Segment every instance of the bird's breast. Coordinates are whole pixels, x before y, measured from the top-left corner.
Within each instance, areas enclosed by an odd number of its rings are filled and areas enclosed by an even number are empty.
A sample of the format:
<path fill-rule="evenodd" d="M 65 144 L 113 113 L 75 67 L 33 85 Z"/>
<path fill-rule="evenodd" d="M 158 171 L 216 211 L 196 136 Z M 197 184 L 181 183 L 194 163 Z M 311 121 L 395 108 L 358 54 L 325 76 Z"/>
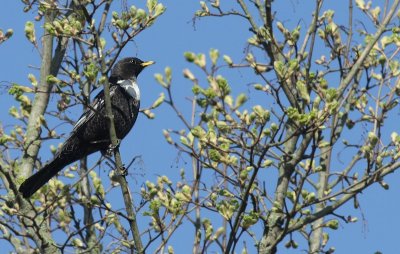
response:
<path fill-rule="evenodd" d="M 134 100 L 139 101 L 140 101 L 140 90 L 136 80 L 132 80 L 130 79 L 128 80 L 121 80 L 117 82 L 119 86 L 121 86 L 129 96 L 131 96 Z"/>

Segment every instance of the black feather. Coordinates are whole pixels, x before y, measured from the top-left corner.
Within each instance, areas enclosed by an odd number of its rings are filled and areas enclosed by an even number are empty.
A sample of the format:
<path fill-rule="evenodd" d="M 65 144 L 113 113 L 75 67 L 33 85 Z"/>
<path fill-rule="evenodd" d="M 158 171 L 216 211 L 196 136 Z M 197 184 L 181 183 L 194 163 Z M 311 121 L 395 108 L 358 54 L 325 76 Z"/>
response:
<path fill-rule="evenodd" d="M 71 134 L 53 159 L 40 170 L 23 182 L 19 189 L 24 198 L 28 198 L 66 166 L 73 162 L 78 160 L 97 151 L 105 150 L 110 146 L 109 135 L 109 131 L 107 125 L 107 120 L 105 116 L 104 91 L 101 91 L 95 98 L 93 102 L 83 114 L 77 122 Z M 137 75 L 148 65 L 154 62 L 144 62 L 136 58 L 125 58 L 117 63 L 114 67 L 110 79 L 110 95 L 115 126 L 118 139 L 122 139 L 126 136 L 133 126 L 137 118 L 140 104 L 140 100 L 131 96 L 124 88 L 118 85 L 119 81 L 126 79 L 136 82 Z"/>

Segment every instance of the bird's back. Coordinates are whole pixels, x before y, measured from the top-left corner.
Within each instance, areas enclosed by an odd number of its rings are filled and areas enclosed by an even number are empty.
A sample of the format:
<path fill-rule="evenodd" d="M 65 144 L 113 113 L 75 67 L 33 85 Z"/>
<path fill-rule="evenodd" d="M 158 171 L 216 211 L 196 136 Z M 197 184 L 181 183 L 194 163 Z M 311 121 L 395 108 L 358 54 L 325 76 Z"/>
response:
<path fill-rule="evenodd" d="M 88 109 L 96 112 L 88 120 L 72 133 L 70 137 L 67 139 L 59 153 L 59 156 L 71 157 L 71 162 L 100 150 L 105 150 L 110 146 L 109 131 L 109 126 L 108 128 L 105 106 L 95 109 Z M 121 87 L 116 85 L 111 87 L 111 101 L 116 132 L 118 139 L 123 139 L 129 132 L 132 128 L 137 118 L 140 102 L 127 95 L 125 91 Z M 97 97 L 101 100 L 104 98 L 104 93 L 102 90 Z"/>
<path fill-rule="evenodd" d="M 110 144 L 108 121 L 106 114 L 104 98 L 104 91 L 101 91 L 95 98 L 93 102 L 83 114 L 75 125 L 71 134 L 55 157 L 40 170 L 31 176 L 22 183 L 19 190 L 25 198 L 29 197 L 54 176 L 63 168 L 69 164 L 99 150 L 105 150 L 109 148 Z M 144 62 L 138 58 L 131 57 L 120 60 L 116 63 L 109 78 L 110 85 L 110 94 L 116 132 L 118 139 L 122 139 L 126 136 L 133 126 L 138 115 L 140 103 L 140 92 L 136 82 L 137 77 L 144 68 L 155 63 L 151 61 Z"/>

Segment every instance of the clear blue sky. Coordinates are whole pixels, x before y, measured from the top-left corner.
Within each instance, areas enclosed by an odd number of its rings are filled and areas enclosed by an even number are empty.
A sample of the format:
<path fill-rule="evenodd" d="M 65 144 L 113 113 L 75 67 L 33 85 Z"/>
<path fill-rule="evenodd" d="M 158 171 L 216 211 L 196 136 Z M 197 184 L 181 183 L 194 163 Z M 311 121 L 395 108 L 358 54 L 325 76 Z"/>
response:
<path fill-rule="evenodd" d="M 191 66 L 186 63 L 183 57 L 185 51 L 201 52 L 208 53 L 210 48 L 220 49 L 221 54 L 229 54 L 237 63 L 244 58 L 243 53 L 249 33 L 246 24 L 237 18 L 228 18 L 222 19 L 210 18 L 193 21 L 193 14 L 199 7 L 198 1 L 176 0 L 161 1 L 167 8 L 166 13 L 149 29 L 144 32 L 122 52 L 123 56 L 137 56 L 144 60 L 155 60 L 157 64 L 145 70 L 141 75 L 139 81 L 142 93 L 142 106 L 147 107 L 156 99 L 162 90 L 152 76 L 163 71 L 166 66 L 172 67 L 175 96 L 182 107 L 190 106 L 185 97 L 189 95 L 191 84 L 182 77 L 182 70 Z M 328 245 L 336 248 L 336 253 L 373 253 L 379 250 L 385 253 L 399 253 L 397 229 L 400 225 L 398 218 L 399 205 L 398 198 L 399 188 L 398 172 L 385 178 L 390 187 L 387 192 L 379 186 L 373 186 L 359 196 L 360 210 L 354 210 L 351 203 L 341 208 L 338 213 L 358 217 L 359 221 L 354 224 L 346 224 L 341 221 L 339 230 L 331 233 L 331 239 Z M 146 179 L 155 180 L 158 175 L 166 175 L 176 180 L 181 167 L 188 167 L 173 148 L 167 145 L 162 135 L 162 129 L 171 128 L 180 128 L 173 113 L 165 106 L 155 111 L 156 120 L 148 120 L 144 115 L 140 115 L 134 129 L 123 142 L 121 148 L 126 164 L 132 156 L 141 155 L 143 162 L 135 164 L 135 180 L 130 179 L 131 188 L 137 191 Z M 9 107 L 16 104 L 7 94 L 4 84 L 11 82 L 29 85 L 27 77 L 29 73 L 39 73 L 32 67 L 38 67 L 40 63 L 38 53 L 24 37 L 24 25 L 27 20 L 32 19 L 32 15 L 23 13 L 21 1 L 5 0 L 0 9 L 0 28 L 4 31 L 9 28 L 14 28 L 14 36 L 8 41 L 0 45 L 0 93 L 3 109 L 0 113 L 0 123 L 5 127 L 13 122 L 6 111 Z M 299 24 L 303 27 L 309 23 L 310 17 L 309 7 L 304 7 L 314 1 L 275 1 L 277 14 L 280 20 L 289 24 Z M 251 82 L 259 81 L 252 73 L 242 70 L 232 70 L 226 75 L 234 89 L 246 91 L 245 86 Z M 193 231 L 191 227 L 189 233 L 179 232 L 180 236 L 175 247 L 176 253 L 189 253 L 191 247 Z M 347 1 L 327 1 L 327 7 L 335 9 L 338 18 L 344 21 L 347 10 Z M 52 158 L 44 144 L 40 157 L 46 160 Z M 301 244 L 299 249 L 290 253 L 303 253 Z M 133 1 L 140 6 L 144 6 L 144 1 Z M 286 253 L 286 249 L 281 245 L 281 253 Z M 70 113 L 79 117 L 80 111 Z M 185 235 L 190 235 L 190 240 L 185 241 Z M 144 229 L 148 225 L 144 223 L 140 226 Z M 283 15 L 286 11 L 291 15 Z M 40 29 L 36 23 L 36 30 Z M 60 140 L 50 144 L 57 144 Z M 95 159 L 100 155 L 94 155 Z"/>

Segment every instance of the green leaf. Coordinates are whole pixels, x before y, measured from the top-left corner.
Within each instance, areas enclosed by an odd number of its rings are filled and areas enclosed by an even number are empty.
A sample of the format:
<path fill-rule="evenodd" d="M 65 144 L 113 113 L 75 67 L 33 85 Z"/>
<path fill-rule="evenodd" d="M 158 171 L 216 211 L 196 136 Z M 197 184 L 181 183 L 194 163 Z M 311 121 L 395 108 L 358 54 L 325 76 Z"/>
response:
<path fill-rule="evenodd" d="M 208 13 L 209 13 L 209 9 L 205 2 L 204 1 L 200 1 L 200 5 L 203 11 L 203 12 Z"/>
<path fill-rule="evenodd" d="M 92 179 L 93 185 L 96 193 L 100 195 L 102 197 L 104 197 L 105 193 L 105 191 L 102 183 L 101 178 L 99 178 L 95 171 L 90 171 L 89 175 Z"/>
<path fill-rule="evenodd" d="M 35 29 L 34 24 L 33 22 L 29 21 L 27 21 L 25 25 L 25 30 L 24 28 L 26 38 L 32 43 L 36 43 Z"/>
<path fill-rule="evenodd" d="M 255 224 L 256 224 L 259 219 L 259 214 L 256 212 L 252 211 L 248 214 L 245 214 L 243 217 L 241 224 L 244 229 L 248 229 L 251 226 Z"/>
<path fill-rule="evenodd" d="M 211 49 L 209 53 L 210 57 L 211 60 L 213 65 L 216 65 L 216 63 L 219 57 L 219 51 L 216 49 Z"/>
<path fill-rule="evenodd" d="M 157 0 L 147 0 L 147 3 L 146 4 L 149 11 L 150 12 L 152 12 L 155 7 L 157 3 Z"/>
<path fill-rule="evenodd" d="M 220 75 L 219 74 L 216 78 L 216 81 L 219 89 L 220 89 L 222 96 L 226 96 L 226 95 L 230 94 L 231 90 L 230 86 L 229 86 L 228 82 L 225 78 Z"/>
<path fill-rule="evenodd" d="M 339 224 L 338 220 L 330 220 L 330 221 L 326 223 L 326 226 L 334 230 L 337 230 L 339 225 Z"/>
<path fill-rule="evenodd" d="M 205 108 L 208 104 L 208 103 L 207 99 L 203 98 L 200 98 L 196 100 L 197 103 L 200 107 Z"/>
<path fill-rule="evenodd" d="M 221 189 L 218 194 L 222 196 L 227 197 L 233 198 L 234 196 L 229 190 L 225 189 Z"/>
<path fill-rule="evenodd" d="M 231 219 L 235 211 L 238 209 L 239 205 L 237 200 L 235 199 L 234 199 L 227 201 L 228 200 L 223 200 L 217 205 L 217 209 L 220 214 L 227 220 Z"/>
<path fill-rule="evenodd" d="M 247 100 L 247 96 L 243 93 L 242 93 L 236 98 L 235 107 L 236 108 L 238 108 L 244 104 Z"/>
<path fill-rule="evenodd" d="M 279 61 L 274 61 L 274 69 L 276 72 L 278 76 L 278 77 L 282 79 L 284 77 L 285 77 L 287 70 L 283 62 Z"/>
<path fill-rule="evenodd" d="M 310 192 L 310 194 L 309 192 L 305 198 L 305 202 L 308 203 L 312 203 L 314 200 L 315 202 L 316 196 L 314 192 Z"/>
<path fill-rule="evenodd" d="M 209 152 L 209 156 L 210 160 L 216 162 L 220 162 L 222 157 L 223 156 L 219 153 L 220 152 L 214 149 L 210 149 Z"/>
<path fill-rule="evenodd" d="M 184 69 L 183 72 L 183 76 L 188 79 L 192 81 L 195 81 L 196 79 L 193 73 L 188 69 Z"/>
<path fill-rule="evenodd" d="M 94 82 L 96 80 L 97 76 L 99 70 L 96 64 L 97 63 L 92 62 L 90 63 L 84 67 L 84 71 L 83 72 L 89 83 L 90 82 Z"/>
<path fill-rule="evenodd" d="M 149 119 L 154 119 L 155 118 L 155 114 L 148 109 L 146 110 L 143 111 L 143 112 L 145 116 Z"/>
<path fill-rule="evenodd" d="M 36 87 L 38 83 L 36 78 L 33 74 L 29 73 L 31 74 L 28 74 L 28 78 L 31 83 L 34 87 Z"/>
<path fill-rule="evenodd" d="M 230 66 L 234 65 L 233 64 L 233 62 L 230 56 L 226 55 L 224 55 L 223 58 L 223 60 Z"/>
<path fill-rule="evenodd" d="M 167 88 L 169 87 L 169 84 L 166 82 L 165 81 L 162 74 L 158 73 L 154 74 L 154 77 L 156 80 L 162 87 Z"/>
<path fill-rule="evenodd" d="M 56 84 L 60 82 L 60 80 L 56 77 L 55 77 L 52 75 L 48 75 L 46 78 L 46 82 L 50 84 Z"/>
<path fill-rule="evenodd" d="M 156 5 L 153 16 L 156 17 L 164 13 L 166 9 L 164 5 L 160 3 Z"/>
<path fill-rule="evenodd" d="M 373 132 L 369 132 L 368 135 L 368 139 L 371 145 L 374 146 L 376 145 L 379 139 L 378 139 L 377 135 Z"/>
<path fill-rule="evenodd" d="M 262 91 L 264 88 L 264 86 L 263 85 L 258 83 L 259 84 L 255 84 L 254 87 L 256 90 Z"/>
<path fill-rule="evenodd" d="M 9 114 L 15 118 L 18 119 L 21 117 L 18 111 L 18 109 L 14 106 L 12 106 L 9 110 Z"/>
<path fill-rule="evenodd" d="M 300 96 L 305 102 L 307 104 L 311 103 L 310 102 L 310 97 L 308 89 L 306 85 L 303 80 L 298 80 L 296 83 L 296 87 L 299 92 Z"/>
<path fill-rule="evenodd" d="M 262 168 L 266 168 L 272 165 L 274 163 L 272 162 L 274 161 L 270 160 L 266 159 L 268 160 L 264 160 L 261 166 Z"/>
<path fill-rule="evenodd" d="M 356 0 L 355 3 L 356 1 L 356 6 L 362 10 L 365 10 L 366 9 L 365 5 L 365 1 L 363 0 Z"/>
<path fill-rule="evenodd" d="M 206 136 L 206 132 L 204 130 L 201 126 L 198 126 L 194 127 L 192 130 L 191 128 L 191 132 L 193 136 L 198 138 L 202 138 Z"/>
<path fill-rule="evenodd" d="M 184 145 L 190 147 L 188 140 L 185 136 L 180 136 L 180 142 Z"/>
<path fill-rule="evenodd" d="M 172 79 L 172 69 L 168 66 L 167 66 L 164 71 L 165 72 L 165 76 L 168 84 L 171 83 Z"/>
<path fill-rule="evenodd" d="M 185 52 L 184 55 L 185 59 L 189 62 L 194 62 L 195 58 L 196 60 L 196 55 L 192 52 Z"/>
<path fill-rule="evenodd" d="M 136 19 L 139 21 L 137 22 L 141 22 L 146 18 L 147 14 L 145 10 L 139 8 L 138 10 L 137 8 L 136 15 Z"/>
<path fill-rule="evenodd" d="M 230 126 L 224 121 L 217 121 L 216 125 L 219 130 L 224 133 L 225 132 L 226 132 L 230 130 Z"/>
<path fill-rule="evenodd" d="M 4 33 L 2 29 L 0 29 L 0 44 L 5 41 L 9 39 L 13 34 L 14 33 L 12 29 L 8 29 L 4 35 Z"/>
<path fill-rule="evenodd" d="M 201 68 L 205 68 L 206 64 L 206 59 L 205 54 L 200 53 L 200 54 L 197 55 L 194 60 L 194 63 L 200 67 Z"/>
<path fill-rule="evenodd" d="M 325 94 L 327 102 L 331 102 L 337 99 L 337 90 L 334 88 L 329 88 L 326 92 L 326 94 Z"/>
<path fill-rule="evenodd" d="M 263 124 L 270 120 L 270 113 L 269 111 L 264 109 L 262 106 L 258 105 L 257 105 L 253 107 L 253 113 L 254 111 L 257 117 L 257 122 Z"/>
<path fill-rule="evenodd" d="M 156 101 L 155 101 L 151 107 L 153 108 L 153 109 L 158 107 L 164 102 L 165 98 L 165 94 L 163 93 L 162 92 Z"/>
<path fill-rule="evenodd" d="M 72 241 L 72 245 L 76 247 L 83 247 L 84 245 L 82 241 L 78 238 L 74 238 Z"/>
<path fill-rule="evenodd" d="M 393 44 L 393 38 L 388 36 L 383 36 L 381 40 L 380 41 L 382 49 L 385 49 L 387 45 L 391 44 L 392 42 Z"/>
<path fill-rule="evenodd" d="M 13 139 L 11 136 L 4 134 L 3 133 L 0 137 L 0 145 L 3 145 L 10 141 L 14 140 Z"/>

